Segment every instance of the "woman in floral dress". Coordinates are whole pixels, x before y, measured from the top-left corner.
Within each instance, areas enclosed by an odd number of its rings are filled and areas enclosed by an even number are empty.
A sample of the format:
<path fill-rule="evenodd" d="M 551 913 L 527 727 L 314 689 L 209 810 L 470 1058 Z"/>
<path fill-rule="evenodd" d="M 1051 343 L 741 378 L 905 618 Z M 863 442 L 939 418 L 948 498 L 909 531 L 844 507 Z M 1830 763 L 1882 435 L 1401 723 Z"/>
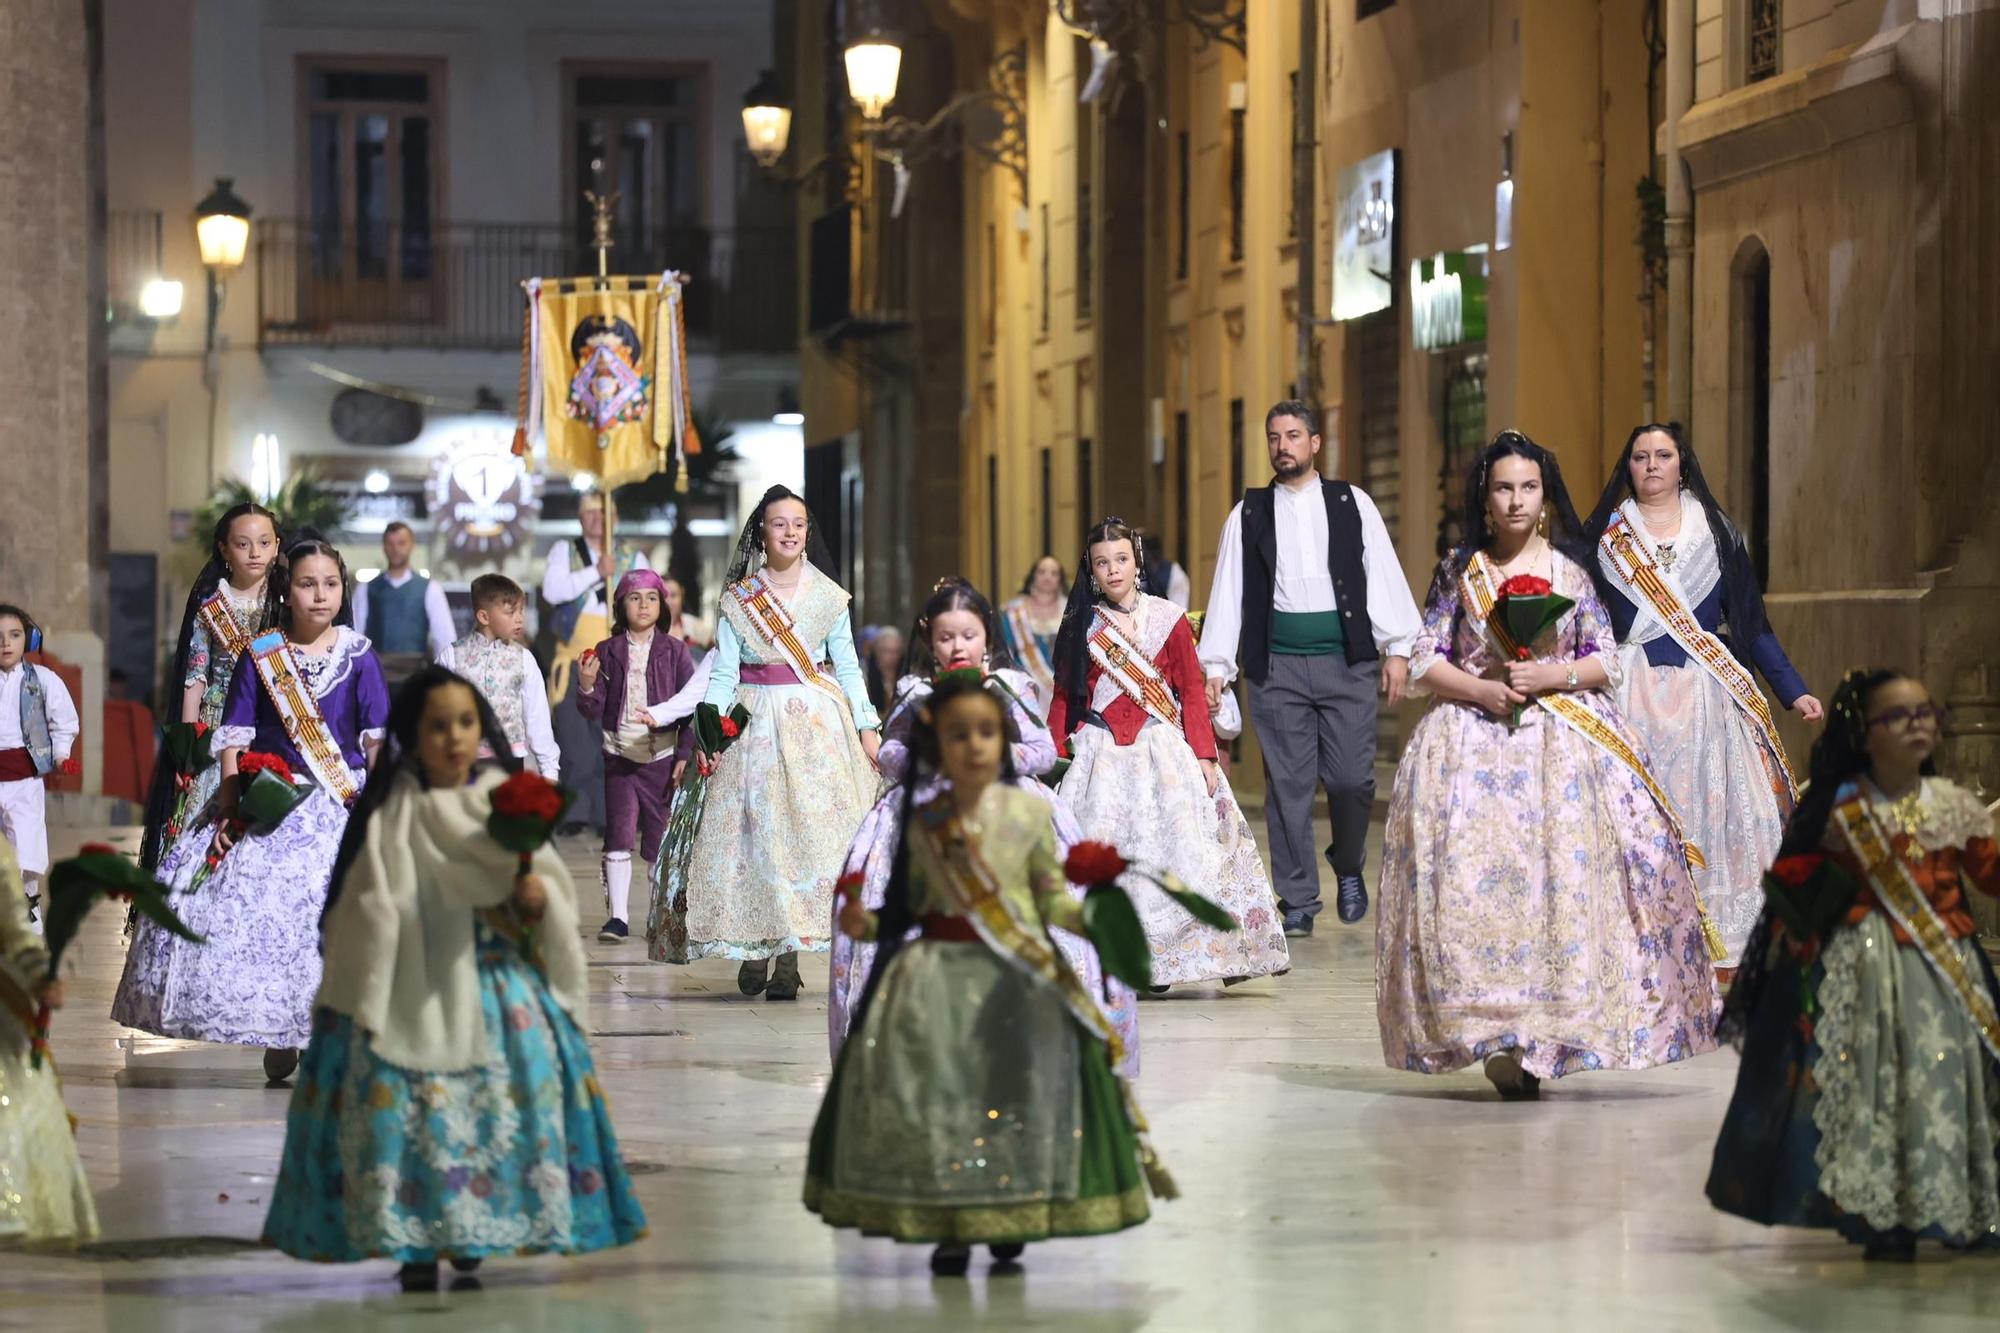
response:
<path fill-rule="evenodd" d="M 1553 455 L 1516 432 L 1503 432 L 1476 460 L 1469 478 L 1466 513 L 1473 540 L 1440 563 L 1411 660 L 1411 690 L 1440 700 L 1416 725 L 1399 765 L 1389 811 L 1376 950 L 1378 1016 L 1386 1064 L 1419 1073 L 1448 1073 L 1479 1061 L 1504 1097 L 1533 1096 L 1540 1080 L 1587 1069 L 1642 1069 L 1714 1048 L 1717 995 L 1703 921 L 1675 821 L 1607 690 L 1616 685 L 1616 644 L 1579 552 L 1566 552 L 1579 528 Z M 1574 604 L 1528 645 L 1513 643 L 1494 595 L 1514 577 L 1534 578 Z M 1552 536 L 1537 531 L 1545 512 Z"/>

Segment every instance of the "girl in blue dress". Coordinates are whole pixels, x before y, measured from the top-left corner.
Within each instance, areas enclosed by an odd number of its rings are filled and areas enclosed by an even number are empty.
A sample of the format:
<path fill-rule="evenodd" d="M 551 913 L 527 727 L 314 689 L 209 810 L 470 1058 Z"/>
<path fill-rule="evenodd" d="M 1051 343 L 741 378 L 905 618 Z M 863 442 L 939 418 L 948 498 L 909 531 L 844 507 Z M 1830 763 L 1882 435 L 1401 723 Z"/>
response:
<path fill-rule="evenodd" d="M 324 1263 L 396 1258 L 405 1291 L 435 1289 L 441 1260 L 468 1274 L 490 1255 L 587 1252 L 631 1243 L 645 1234 L 645 1218 L 631 1188 L 586 1041 L 587 984 L 573 885 L 551 845 L 536 852 L 529 870 L 485 831 L 494 788 L 519 768 L 489 706 L 462 677 L 432 665 L 403 686 L 390 717 L 388 750 L 341 847 L 321 931 L 325 965 L 313 1030 L 290 1107 L 284 1152 L 263 1240 L 294 1256 Z M 482 738 L 499 759 L 478 760 Z"/>

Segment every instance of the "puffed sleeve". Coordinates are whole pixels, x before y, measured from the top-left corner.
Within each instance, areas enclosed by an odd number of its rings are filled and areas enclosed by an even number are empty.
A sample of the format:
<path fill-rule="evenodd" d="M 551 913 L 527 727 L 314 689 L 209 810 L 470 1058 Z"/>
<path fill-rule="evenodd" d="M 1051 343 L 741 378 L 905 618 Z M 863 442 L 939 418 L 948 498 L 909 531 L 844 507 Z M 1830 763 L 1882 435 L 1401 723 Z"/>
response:
<path fill-rule="evenodd" d="M 1003 675 L 996 673 L 992 680 L 1010 712 L 1019 739 L 1011 746 L 1016 770 L 1021 776 L 1036 777 L 1051 770 L 1059 760 L 1055 744 L 1048 727 L 1037 713 L 1031 701 L 1036 698 L 1032 682 L 1024 673 L 1008 672 Z"/>
<path fill-rule="evenodd" d="M 390 710 L 390 699 L 380 661 L 375 652 L 370 649 L 361 654 L 357 663 L 356 701 L 358 725 L 358 741 L 364 745 L 382 740 Z"/>
<path fill-rule="evenodd" d="M 1601 662 L 1607 674 L 1607 689 L 1616 690 L 1622 685 L 1623 671 L 1614 630 L 1593 583 L 1581 572 L 1572 591 L 1575 603 L 1568 629 L 1569 643 L 1574 661 L 1579 662 L 1594 658 Z"/>
<path fill-rule="evenodd" d="M 1412 695 L 1432 693 L 1421 683 L 1426 673 L 1438 662 L 1454 663 L 1454 639 L 1459 611 L 1458 583 L 1451 562 L 1449 557 L 1439 563 L 1426 599 L 1422 625 L 1411 645 L 1409 691 Z"/>
<path fill-rule="evenodd" d="M 1027 868 L 1037 907 L 1046 925 L 1063 929 L 1079 935 L 1085 934 L 1080 901 L 1070 892 L 1057 850 L 1052 822 L 1044 818 L 1035 822 Z"/>
<path fill-rule="evenodd" d="M 1206 702 L 1205 683 L 1189 623 L 1183 614 L 1174 626 L 1161 650 L 1157 666 L 1180 700 L 1183 732 L 1198 759 L 1215 760 L 1216 750 L 1211 717 Z"/>
<path fill-rule="evenodd" d="M 205 625 L 198 614 L 193 619 L 193 624 L 190 632 L 187 664 L 182 683 L 183 687 L 194 685 L 206 685 L 212 654 L 212 642 Z"/>
<path fill-rule="evenodd" d="M 260 693 L 257 671 L 248 651 L 240 655 L 232 675 L 219 724 L 211 734 L 211 751 L 218 757 L 227 749 L 248 747 L 255 738 L 257 702 Z"/>

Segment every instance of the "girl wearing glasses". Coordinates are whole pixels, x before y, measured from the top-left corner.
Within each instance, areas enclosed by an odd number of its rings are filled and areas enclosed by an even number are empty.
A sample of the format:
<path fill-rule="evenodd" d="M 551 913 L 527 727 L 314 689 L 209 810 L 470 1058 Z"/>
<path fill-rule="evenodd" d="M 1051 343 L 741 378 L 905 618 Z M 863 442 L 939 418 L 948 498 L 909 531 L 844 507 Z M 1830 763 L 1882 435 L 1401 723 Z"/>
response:
<path fill-rule="evenodd" d="M 1832 699 L 1827 728 L 1812 751 L 1810 778 L 1764 885 L 1767 899 L 1726 1004 L 1722 1030 L 1743 1048 L 1737 1087 L 1717 1145 L 1707 1193 L 1718 1208 L 1759 1222 L 1835 1229 L 1877 1259 L 1908 1260 L 1925 1237 L 1959 1248 L 2000 1246 L 2000 1017 L 1994 976 L 1977 941 L 1966 899 L 1973 890 L 2000 895 L 1993 815 L 1976 796 L 1934 774 L 1932 759 L 1943 718 L 1922 683 L 1898 671 L 1850 672 Z"/>

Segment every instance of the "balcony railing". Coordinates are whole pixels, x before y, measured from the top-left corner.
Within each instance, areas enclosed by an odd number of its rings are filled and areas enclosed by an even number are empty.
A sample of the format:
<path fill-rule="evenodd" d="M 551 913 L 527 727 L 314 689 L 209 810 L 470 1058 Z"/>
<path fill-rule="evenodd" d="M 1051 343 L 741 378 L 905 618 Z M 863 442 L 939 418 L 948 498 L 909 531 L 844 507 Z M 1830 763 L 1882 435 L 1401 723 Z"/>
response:
<path fill-rule="evenodd" d="M 262 345 L 506 350 L 520 347 L 523 315 L 521 280 L 594 274 L 596 254 L 565 227 L 474 223 L 392 224 L 356 229 L 297 220 L 259 222 L 255 239 Z M 687 315 L 690 344 L 699 351 L 779 353 L 795 349 L 799 338 L 795 240 L 789 228 L 722 230 L 683 228 L 620 235 L 610 258 L 614 273 L 633 274 L 675 269 L 688 273 Z"/>

